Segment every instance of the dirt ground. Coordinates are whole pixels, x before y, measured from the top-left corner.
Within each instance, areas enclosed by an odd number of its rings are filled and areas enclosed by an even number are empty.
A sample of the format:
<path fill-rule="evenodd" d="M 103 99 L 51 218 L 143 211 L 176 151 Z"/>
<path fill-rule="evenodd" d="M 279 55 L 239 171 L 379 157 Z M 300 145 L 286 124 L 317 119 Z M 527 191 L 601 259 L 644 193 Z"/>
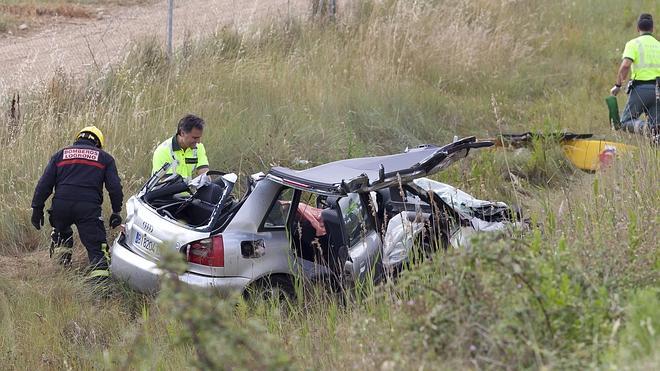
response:
<path fill-rule="evenodd" d="M 161 0 L 151 5 L 124 7 L 112 7 L 101 10 L 99 18 L 85 19 L 56 19 L 36 32 L 23 36 L 10 35 L 0 38 L 0 89 L 0 96 L 4 97 L 17 92 L 22 93 L 36 88 L 49 79 L 58 68 L 74 75 L 80 75 L 88 71 L 103 70 L 122 60 L 128 51 L 133 41 L 155 36 L 166 42 L 167 0 Z M 310 0 L 175 0 L 173 28 L 174 46 L 179 45 L 187 35 L 193 38 L 203 37 L 226 25 L 241 28 L 268 17 L 304 16 L 309 13 Z"/>

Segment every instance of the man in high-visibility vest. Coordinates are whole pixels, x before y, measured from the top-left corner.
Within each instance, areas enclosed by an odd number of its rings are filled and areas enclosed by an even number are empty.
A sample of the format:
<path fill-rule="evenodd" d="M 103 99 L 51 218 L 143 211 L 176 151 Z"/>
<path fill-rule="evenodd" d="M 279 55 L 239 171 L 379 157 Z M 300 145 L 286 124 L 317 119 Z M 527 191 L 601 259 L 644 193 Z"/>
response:
<path fill-rule="evenodd" d="M 123 191 L 114 158 L 103 150 L 105 143 L 103 133 L 96 126 L 89 126 L 80 130 L 73 145 L 63 148 L 52 156 L 36 186 L 31 206 L 33 210 L 31 222 L 38 231 L 44 224 L 44 203 L 55 190 L 48 220 L 53 228 L 51 235 L 51 252 L 63 265 L 68 266 L 71 262 L 73 239 L 72 224 L 76 225 L 81 241 L 87 250 L 90 266 L 89 277 L 97 281 L 101 281 L 109 277 L 109 254 L 102 214 L 103 186 L 107 189 L 111 201 L 112 213 L 109 219 L 109 227 L 116 228 L 122 223 L 121 212 L 123 200 Z"/>
<path fill-rule="evenodd" d="M 176 134 L 172 137 L 167 139 L 158 146 L 153 154 L 152 165 L 152 175 L 162 168 L 164 164 L 168 163 L 174 165 L 169 168 L 168 173 L 176 173 L 187 179 L 193 178 L 209 170 L 209 164 L 204 145 L 201 142 L 205 121 L 196 115 L 188 114 L 179 121 Z"/>
<path fill-rule="evenodd" d="M 660 105 L 660 51 L 660 42 L 653 36 L 654 26 L 651 14 L 644 13 L 639 16 L 637 24 L 638 37 L 627 42 L 623 54 L 623 59 L 619 68 L 615 84 L 611 89 L 611 94 L 616 96 L 631 71 L 631 79 L 628 90 L 629 97 L 621 119 L 621 128 L 632 132 L 641 133 L 646 132 L 654 135 L 658 133 Z M 642 113 L 647 114 L 647 123 L 640 119 Z"/>

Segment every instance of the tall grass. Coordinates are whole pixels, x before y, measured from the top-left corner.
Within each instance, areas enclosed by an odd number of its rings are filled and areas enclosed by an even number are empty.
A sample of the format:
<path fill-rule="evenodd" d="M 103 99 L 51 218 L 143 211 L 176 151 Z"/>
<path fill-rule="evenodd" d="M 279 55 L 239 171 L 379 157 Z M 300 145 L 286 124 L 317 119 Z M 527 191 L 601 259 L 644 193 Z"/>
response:
<path fill-rule="evenodd" d="M 22 119 L 17 123 L 3 116 L 2 139 L 16 159 L 1 162 L 0 205 L 0 257 L 34 255 L 20 274 L 0 274 L 0 367 L 36 367 L 181 368 L 187 365 L 207 366 L 229 351 L 235 367 L 343 368 L 347 366 L 389 369 L 410 368 L 574 368 L 624 366 L 632 358 L 640 367 L 657 361 L 658 328 L 644 299 L 657 294 L 660 263 L 656 238 L 660 200 L 657 151 L 640 137 L 609 132 L 603 97 L 616 70 L 622 43 L 635 35 L 631 25 L 640 11 L 659 12 L 654 2 L 579 1 L 360 1 L 342 6 L 336 21 L 285 19 L 238 32 L 227 28 L 205 41 L 187 42 L 170 64 L 158 43 L 145 39 L 110 74 L 77 80 L 60 73 L 37 94 L 22 98 Z M 117 160 L 126 194 L 133 194 L 150 173 L 149 159 L 156 145 L 173 134 L 176 121 L 188 111 L 204 116 L 208 125 L 203 138 L 213 167 L 247 174 L 266 170 L 273 164 L 295 166 L 301 158 L 315 164 L 348 157 L 391 153 L 423 143 L 446 143 L 455 135 L 495 136 L 498 132 L 567 130 L 594 133 L 639 146 L 631 156 L 619 156 L 613 167 L 591 175 L 572 170 L 554 143 L 540 141 L 520 152 L 479 151 L 437 177 L 485 199 L 501 199 L 521 206 L 537 227 L 519 239 L 480 238 L 469 251 L 450 250 L 404 274 L 400 282 L 368 287 L 348 302 L 313 293 L 283 312 L 269 304 L 222 301 L 211 293 L 195 294 L 170 286 L 157 302 L 113 284 L 109 299 L 101 299 L 74 274 L 44 270 L 47 236 L 29 226 L 29 206 L 33 188 L 51 153 L 70 142 L 81 127 L 96 124 L 105 133 L 108 150 Z M 266 363 L 268 356 L 286 363 Z M 197 303 L 188 309 L 182 301 Z"/>

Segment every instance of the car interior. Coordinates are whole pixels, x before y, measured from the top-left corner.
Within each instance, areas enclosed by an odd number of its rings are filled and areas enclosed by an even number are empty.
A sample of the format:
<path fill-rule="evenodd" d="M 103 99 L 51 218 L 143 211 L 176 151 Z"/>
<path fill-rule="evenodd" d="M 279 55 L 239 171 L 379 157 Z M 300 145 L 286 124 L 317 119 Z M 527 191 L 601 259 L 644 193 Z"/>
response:
<path fill-rule="evenodd" d="M 226 223 L 231 215 L 240 205 L 231 194 L 232 189 L 228 189 L 229 195 L 222 200 L 223 195 L 228 187 L 233 188 L 233 184 L 224 181 L 222 177 L 224 173 L 216 171 L 210 171 L 206 173 L 214 177 L 213 181 L 193 191 L 179 175 L 170 176 L 154 186 L 150 191 L 144 194 L 142 198 L 160 214 L 194 227 L 200 227 L 208 224 L 219 202 L 223 203 L 220 207 L 221 214 L 216 220 L 212 227 L 214 231 Z"/>
<path fill-rule="evenodd" d="M 344 263 L 348 257 L 348 251 L 344 240 L 340 215 L 337 205 L 337 198 L 328 199 L 322 196 L 307 192 L 296 191 L 296 198 L 286 206 L 295 205 L 295 212 L 291 213 L 288 223 L 288 228 L 293 249 L 300 258 L 329 267 L 334 274 L 338 275 L 342 272 Z M 278 201 L 282 203 L 289 203 L 286 201 Z"/>
<path fill-rule="evenodd" d="M 292 245 L 297 255 L 304 259 L 328 266 L 337 274 L 341 273 L 341 268 L 348 257 L 349 240 L 342 225 L 348 223 L 342 217 L 346 218 L 339 209 L 339 201 L 341 197 L 330 197 L 306 192 L 296 191 L 297 195 L 290 201 L 278 201 L 286 203 L 287 209 L 281 213 L 287 214 L 290 206 L 295 204 L 296 210 L 289 219 L 289 228 Z M 426 221 L 426 231 L 423 235 L 424 243 L 434 249 L 438 246 L 447 247 L 449 243 L 450 225 L 455 223 L 457 217 L 449 207 L 437 196 L 431 199 L 425 191 L 406 185 L 403 192 L 396 186 L 379 190 L 374 194 L 376 202 L 375 218 L 376 230 L 383 236 L 387 227 L 386 222 L 402 211 L 420 211 Z"/>
<path fill-rule="evenodd" d="M 305 192 L 284 187 L 274 203 L 262 224 L 267 227 L 277 227 L 279 223 L 288 231 L 292 247 L 297 255 L 301 258 L 327 267 L 337 276 L 342 272 L 344 264 L 348 258 L 348 249 L 344 240 L 340 215 L 337 205 L 337 197 L 331 199 L 309 192 Z M 295 208 L 295 212 L 291 212 L 291 207 Z"/>
<path fill-rule="evenodd" d="M 378 219 L 383 221 L 378 228 L 383 236 L 387 227 L 386 223 L 398 214 L 404 211 L 413 212 L 420 212 L 425 220 L 425 232 L 422 234 L 424 239 L 423 243 L 429 244 L 433 249 L 440 245 L 444 249 L 448 248 L 452 225 L 460 220 L 459 216 L 444 201 L 434 194 L 430 195 L 420 188 L 405 184 L 402 188 L 397 185 L 376 191 L 376 198 L 379 206 L 378 211 Z"/>

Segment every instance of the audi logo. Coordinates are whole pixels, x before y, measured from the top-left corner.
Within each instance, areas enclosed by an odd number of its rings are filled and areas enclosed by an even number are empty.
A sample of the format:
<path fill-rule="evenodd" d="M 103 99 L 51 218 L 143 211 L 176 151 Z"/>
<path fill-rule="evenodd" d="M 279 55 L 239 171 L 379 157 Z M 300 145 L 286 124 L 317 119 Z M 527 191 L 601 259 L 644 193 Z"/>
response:
<path fill-rule="evenodd" d="M 144 231 L 150 233 L 154 232 L 152 231 L 154 230 L 152 225 L 146 222 L 142 222 L 142 226 Z"/>

